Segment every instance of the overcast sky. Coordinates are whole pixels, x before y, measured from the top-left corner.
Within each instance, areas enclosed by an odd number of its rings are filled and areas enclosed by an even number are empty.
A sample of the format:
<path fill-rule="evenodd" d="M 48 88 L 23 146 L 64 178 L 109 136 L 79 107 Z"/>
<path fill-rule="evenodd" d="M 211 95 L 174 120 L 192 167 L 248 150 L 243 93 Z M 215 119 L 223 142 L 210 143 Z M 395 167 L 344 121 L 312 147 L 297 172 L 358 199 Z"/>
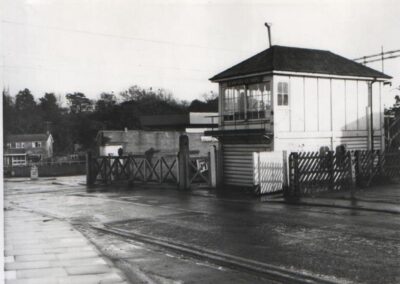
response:
<path fill-rule="evenodd" d="M 43 96 L 44 92 L 54 92 L 58 94 L 81 91 L 91 98 L 97 98 L 102 91 L 117 93 L 135 84 L 143 87 L 164 88 L 170 90 L 178 99 L 191 100 L 200 97 L 203 92 L 217 91 L 217 85 L 208 81 L 210 77 L 268 47 L 267 34 L 264 22 L 272 23 L 272 44 L 330 50 L 349 59 L 380 52 L 382 45 L 385 51 L 400 49 L 400 1 L 337 1 L 251 1 L 247 0 L 233 1 L 178 1 L 78 0 L 2 0 L 2 50 L 3 82 L 13 95 L 23 88 L 30 88 L 37 98 Z M 393 87 L 400 85 L 400 58 L 385 61 L 385 73 L 394 77 Z M 381 63 L 368 65 L 380 71 Z M 392 102 L 392 98 L 386 98 L 387 103 Z"/>

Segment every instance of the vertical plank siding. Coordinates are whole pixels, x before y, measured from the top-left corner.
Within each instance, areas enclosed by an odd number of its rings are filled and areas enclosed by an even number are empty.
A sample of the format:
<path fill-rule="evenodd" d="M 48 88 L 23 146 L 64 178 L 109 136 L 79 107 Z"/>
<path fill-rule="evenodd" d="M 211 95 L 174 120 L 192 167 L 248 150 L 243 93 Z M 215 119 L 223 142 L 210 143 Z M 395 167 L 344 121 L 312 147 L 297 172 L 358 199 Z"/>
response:
<path fill-rule="evenodd" d="M 254 172 L 253 165 L 254 167 L 253 154 L 255 152 L 261 152 L 266 151 L 271 149 L 267 145 L 257 144 L 224 144 L 223 147 L 223 167 L 224 185 L 233 186 L 254 187 Z"/>
<path fill-rule="evenodd" d="M 337 145 L 344 144 L 351 150 L 366 149 L 368 133 L 367 122 L 368 90 L 368 80 L 325 78 L 316 78 L 301 76 L 292 76 L 275 75 L 274 80 L 274 98 L 276 102 L 276 90 L 278 82 L 289 82 L 290 89 L 289 100 L 289 106 L 279 106 L 274 104 L 275 123 L 274 128 L 274 143 L 277 150 L 300 151 L 317 150 L 322 146 L 327 146 L 333 151 Z M 383 149 L 383 127 L 382 123 L 383 108 L 381 96 L 384 88 L 382 82 L 373 82 L 372 87 L 372 102 L 374 136 L 374 149 Z M 311 145 L 307 149 L 307 145 L 312 140 L 322 139 L 327 137 L 331 140 L 315 148 Z"/>

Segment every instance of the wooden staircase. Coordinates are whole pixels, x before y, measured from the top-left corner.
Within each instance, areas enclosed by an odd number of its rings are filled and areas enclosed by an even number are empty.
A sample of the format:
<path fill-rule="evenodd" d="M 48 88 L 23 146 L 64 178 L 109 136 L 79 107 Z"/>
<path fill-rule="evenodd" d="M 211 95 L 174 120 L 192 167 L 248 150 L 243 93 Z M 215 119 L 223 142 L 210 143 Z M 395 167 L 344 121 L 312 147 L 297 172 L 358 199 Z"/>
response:
<path fill-rule="evenodd" d="M 398 117 L 389 125 L 388 130 L 387 136 L 388 140 L 388 149 L 396 150 L 399 149 L 400 145 L 400 117 Z"/>

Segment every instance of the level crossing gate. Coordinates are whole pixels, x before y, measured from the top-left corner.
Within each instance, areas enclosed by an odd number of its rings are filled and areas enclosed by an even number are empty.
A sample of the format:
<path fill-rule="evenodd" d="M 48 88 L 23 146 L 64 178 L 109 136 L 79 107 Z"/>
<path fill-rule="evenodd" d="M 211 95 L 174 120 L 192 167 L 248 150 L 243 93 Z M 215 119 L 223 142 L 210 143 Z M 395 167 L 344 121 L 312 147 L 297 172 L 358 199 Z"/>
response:
<path fill-rule="evenodd" d="M 132 183 L 136 182 L 143 183 L 160 183 L 179 184 L 179 154 L 172 154 L 148 159 L 142 155 L 118 156 L 102 156 L 94 157 L 88 153 L 87 168 L 87 185 L 100 184 L 113 184 L 121 182 L 125 182 Z M 210 160 L 208 156 L 201 157 L 197 156 L 188 158 L 188 168 L 187 175 L 188 185 L 201 184 L 209 184 L 210 180 Z"/>
<path fill-rule="evenodd" d="M 256 186 L 256 193 L 261 195 L 282 192 L 287 185 L 287 158 L 286 151 L 281 152 L 279 151 L 272 152 L 259 152 L 253 154 L 254 168 L 254 183 Z"/>

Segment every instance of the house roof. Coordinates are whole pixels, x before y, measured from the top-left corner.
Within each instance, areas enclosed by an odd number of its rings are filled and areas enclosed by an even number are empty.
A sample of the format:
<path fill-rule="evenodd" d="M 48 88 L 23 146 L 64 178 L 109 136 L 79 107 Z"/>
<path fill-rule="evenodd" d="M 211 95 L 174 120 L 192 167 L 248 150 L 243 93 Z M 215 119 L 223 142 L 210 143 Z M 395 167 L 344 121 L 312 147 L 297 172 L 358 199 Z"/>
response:
<path fill-rule="evenodd" d="M 43 134 L 26 134 L 8 135 L 6 138 L 6 142 L 23 142 L 42 141 L 46 141 L 50 135 L 45 133 Z"/>
<path fill-rule="evenodd" d="M 217 81 L 229 78 L 271 71 L 281 71 L 298 72 L 313 73 L 345 76 L 368 77 L 372 77 L 390 79 L 391 77 L 383 73 L 333 53 L 329 51 L 313 49 L 299 48 L 275 45 L 257 54 L 210 78 L 211 81 Z"/>

